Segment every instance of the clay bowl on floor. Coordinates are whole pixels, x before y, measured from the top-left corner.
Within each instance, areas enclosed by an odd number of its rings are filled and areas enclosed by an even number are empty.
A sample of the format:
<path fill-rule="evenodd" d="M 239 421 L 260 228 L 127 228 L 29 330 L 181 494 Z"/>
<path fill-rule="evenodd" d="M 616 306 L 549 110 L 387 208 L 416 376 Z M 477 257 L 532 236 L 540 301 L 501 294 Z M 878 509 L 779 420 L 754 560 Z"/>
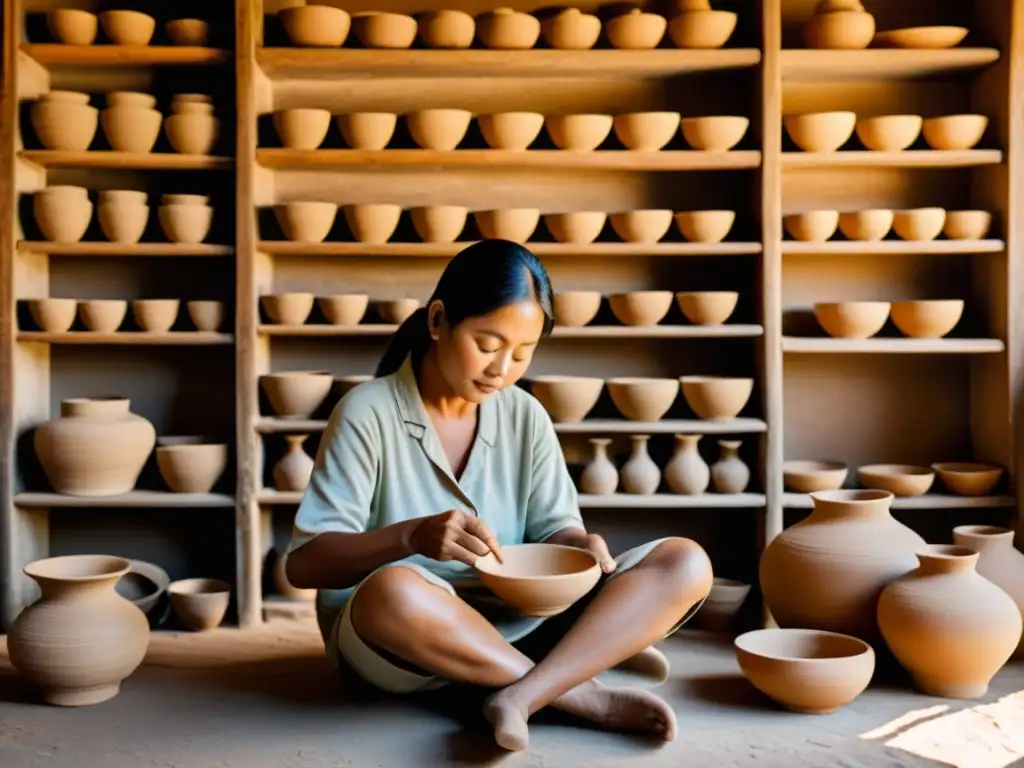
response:
<path fill-rule="evenodd" d="M 339 8 L 325 5 L 310 4 L 296 6 L 279 10 L 277 15 L 293 44 L 302 47 L 339 47 L 344 43 L 350 33 L 351 17 L 347 12 Z"/>
<path fill-rule="evenodd" d="M 674 295 L 681 311 L 692 324 L 699 325 L 719 325 L 725 323 L 734 311 L 738 302 L 738 291 L 695 291 L 693 292 L 678 292 Z"/>
<path fill-rule="evenodd" d="M 411 16 L 404 14 L 385 12 L 368 11 L 354 14 L 352 21 L 353 30 L 364 47 L 382 49 L 408 49 L 416 38 L 418 27 L 416 19 Z"/>
<path fill-rule="evenodd" d="M 528 616 L 553 616 L 563 612 L 592 589 L 600 579 L 601 569 L 595 557 L 588 551 L 572 547 L 541 543 L 502 546 L 501 553 L 504 562 L 499 563 L 493 553 L 477 559 L 474 567 L 482 582 L 501 599 L 515 606 Z"/>
<path fill-rule="evenodd" d="M 340 294 L 317 297 L 317 303 L 322 313 L 330 324 L 346 326 L 359 324 L 365 315 L 369 304 L 369 296 L 365 294 Z"/>
<path fill-rule="evenodd" d="M 331 112 L 324 109 L 299 108 L 282 110 L 275 112 L 272 119 L 276 131 L 284 147 L 290 148 L 310 150 L 318 148 L 325 138 L 331 122 Z"/>
<path fill-rule="evenodd" d="M 96 15 L 85 10 L 71 9 L 54 9 L 47 12 L 47 24 L 50 31 L 59 42 L 71 45 L 91 45 L 96 39 L 98 28 L 98 19 Z"/>
<path fill-rule="evenodd" d="M 593 242 L 599 235 L 604 227 L 607 217 L 607 213 L 594 211 L 576 211 L 572 212 L 544 215 L 545 225 L 555 240 L 562 243 L 573 244 L 588 244 Z"/>
<path fill-rule="evenodd" d="M 959 211 L 947 211 L 942 231 L 949 239 L 983 239 L 989 232 L 992 221 L 992 213 L 982 210 L 961 210 Z"/>
<path fill-rule="evenodd" d="M 473 212 L 473 217 L 476 225 L 483 237 L 489 239 L 505 239 L 513 242 L 524 243 L 533 235 L 540 221 L 540 210 L 531 208 L 483 210 Z"/>
<path fill-rule="evenodd" d="M 825 242 L 835 233 L 839 219 L 839 212 L 835 210 L 817 210 L 783 216 L 783 223 L 786 230 L 794 240 L 809 242 Z"/>
<path fill-rule="evenodd" d="M 623 324 L 629 326 L 654 326 L 661 322 L 670 310 L 674 294 L 670 291 L 630 291 L 632 292 L 610 294 L 608 298 L 610 308 L 617 319 Z"/>
<path fill-rule="evenodd" d="M 681 125 L 683 136 L 692 149 L 700 151 L 721 152 L 730 150 L 741 141 L 749 126 L 749 119 L 745 117 L 733 116 L 709 116 L 703 117 L 682 118 Z"/>
<path fill-rule="evenodd" d="M 144 332 L 165 333 L 169 331 L 176 321 L 180 307 L 180 299 L 140 299 L 132 302 L 132 311 L 135 321 Z"/>
<path fill-rule="evenodd" d="M 553 421 L 566 423 L 579 422 L 593 409 L 606 383 L 601 378 L 576 376 L 542 375 L 530 379 L 530 389 L 532 394 L 548 412 Z"/>
<path fill-rule="evenodd" d="M 838 226 L 843 235 L 851 240 L 862 241 L 881 241 L 891 229 L 894 218 L 893 211 L 888 209 L 866 209 L 864 210 L 839 213 Z"/>
<path fill-rule="evenodd" d="M 570 151 L 592 151 L 603 143 L 611 131 L 613 124 L 613 116 L 604 114 L 571 114 L 569 115 L 550 115 L 545 118 L 545 127 L 554 144 L 560 149 Z"/>
<path fill-rule="evenodd" d="M 857 121 L 855 130 L 860 141 L 866 149 L 876 151 L 901 151 L 911 146 L 920 134 L 923 122 L 922 117 L 917 115 L 886 115 L 861 119 Z"/>
<path fill-rule="evenodd" d="M 661 240 L 668 231 L 673 222 L 673 211 L 669 209 L 641 209 L 612 213 L 609 218 L 613 229 L 623 242 L 652 244 Z"/>
<path fill-rule="evenodd" d="M 606 380 L 607 386 L 612 400 L 617 410 L 627 419 L 632 421 L 651 422 L 659 421 L 672 406 L 679 394 L 680 389 L 678 379 L 665 378 L 619 377 Z"/>
<path fill-rule="evenodd" d="M 674 217 L 678 229 L 685 239 L 690 242 L 703 243 L 719 243 L 727 236 L 735 221 L 735 211 L 727 210 L 703 210 L 695 211 L 677 212 Z"/>
<path fill-rule="evenodd" d="M 493 149 L 516 151 L 526 150 L 535 140 L 544 126 L 545 118 L 543 113 L 520 111 L 486 114 L 477 116 L 477 123 L 486 142 Z"/>
<path fill-rule="evenodd" d="M 967 28 L 955 26 L 920 26 L 879 32 L 875 34 L 873 42 L 878 47 L 887 47 L 921 49 L 941 49 L 954 47 L 964 40 L 968 32 Z"/>
<path fill-rule="evenodd" d="M 198 631 L 214 629 L 221 624 L 228 609 L 231 590 L 227 583 L 216 579 L 195 578 L 171 582 L 169 587 L 172 609 L 184 627 L 189 630 Z"/>
<path fill-rule="evenodd" d="M 819 325 L 831 336 L 837 338 L 869 338 L 878 333 L 885 324 L 890 312 L 890 302 L 878 301 L 844 301 L 842 302 L 820 302 L 814 304 L 813 311 Z"/>
<path fill-rule="evenodd" d="M 323 242 L 333 225 L 337 214 L 338 207 L 337 203 L 314 201 L 297 201 L 273 206 L 275 216 L 287 239 L 292 241 L 314 243 Z"/>
<path fill-rule="evenodd" d="M 949 299 L 947 300 L 920 300 L 896 302 L 892 304 L 891 314 L 894 325 L 907 336 L 913 338 L 942 338 L 952 331 L 961 318 L 964 310 L 964 301 L 959 299 Z"/>
<path fill-rule="evenodd" d="M 783 472 L 784 486 L 794 493 L 811 493 L 815 492 L 841 489 L 848 475 L 848 469 L 845 463 L 834 461 L 823 461 L 796 460 L 783 462 Z"/>
<path fill-rule="evenodd" d="M 400 325 L 421 306 L 420 301 L 413 298 L 399 298 L 401 299 L 379 301 L 375 303 L 376 311 L 385 322 L 393 324 Z"/>
<path fill-rule="evenodd" d="M 464 229 L 468 214 L 467 208 L 462 206 L 447 205 L 412 207 L 409 212 L 415 230 L 421 239 L 425 242 L 450 243 L 455 242 Z"/>
<path fill-rule="evenodd" d="M 932 487 L 936 472 L 929 467 L 899 464 L 875 464 L 860 466 L 857 471 L 860 484 L 866 488 L 887 491 L 898 497 L 910 497 L 923 495 Z"/>
<path fill-rule="evenodd" d="M 418 20 L 418 34 L 424 44 L 431 48 L 442 49 L 462 49 L 469 48 L 475 35 L 475 19 L 467 12 L 451 9 L 444 9 L 423 14 Z"/>
<path fill-rule="evenodd" d="M 832 152 L 837 150 L 848 141 L 853 133 L 856 123 L 856 114 L 851 111 L 834 111 L 784 116 L 784 124 L 786 131 L 795 144 L 803 151 L 812 152 Z"/>
<path fill-rule="evenodd" d="M 921 208 L 900 210 L 894 211 L 893 229 L 900 238 L 906 241 L 932 241 L 941 233 L 945 220 L 945 210 L 938 207 Z"/>
<path fill-rule="evenodd" d="M 1000 480 L 1004 471 L 1002 467 L 992 464 L 976 462 L 938 462 L 931 465 L 944 485 L 953 493 L 964 496 L 983 496 L 988 494 Z"/>
<path fill-rule="evenodd" d="M 698 12 L 680 13 L 670 20 L 668 26 L 668 35 L 676 47 L 686 49 L 715 49 L 723 47 L 734 32 L 739 17 L 736 12 L 719 10 L 710 10 L 709 4 L 701 4 L 700 8 L 692 9 Z M 686 10 L 685 6 L 678 4 L 681 10 Z"/>
<path fill-rule="evenodd" d="M 311 312 L 314 300 L 314 294 L 310 292 L 286 292 L 275 294 L 269 294 L 260 297 L 260 302 L 271 323 L 283 325 L 301 325 L 305 323 Z"/>
<path fill-rule="evenodd" d="M 711 420 L 734 419 L 748 403 L 753 390 L 753 378 L 718 376 L 684 376 L 679 379 L 684 396 L 691 409 L 701 418 Z"/>
<path fill-rule="evenodd" d="M 939 150 L 964 150 L 973 148 L 981 141 L 987 128 L 989 120 L 987 116 L 978 114 L 958 114 L 924 119 L 922 129 L 922 133 L 926 142 L 931 148 Z"/>
<path fill-rule="evenodd" d="M 644 151 L 658 151 L 668 144 L 680 129 L 681 121 L 680 113 L 667 111 L 651 111 L 620 114 L 613 117 L 613 129 L 620 142 L 629 150 Z"/>
<path fill-rule="evenodd" d="M 89 331 L 104 333 L 111 333 L 117 331 L 126 316 L 128 305 L 126 300 L 106 299 L 84 300 L 79 302 L 79 311 L 83 322 Z"/>
<path fill-rule="evenodd" d="M 596 315 L 600 308 L 603 295 L 598 291 L 563 291 L 553 293 L 553 311 L 555 324 L 559 326 L 579 327 L 587 325 Z"/>
<path fill-rule="evenodd" d="M 337 125 L 345 141 L 350 148 L 376 150 L 383 149 L 390 143 L 397 125 L 398 115 L 394 113 L 380 112 L 358 112 L 340 114 L 336 116 Z"/>
<path fill-rule="evenodd" d="M 405 115 L 405 122 L 410 134 L 420 148 L 447 151 L 454 150 L 464 138 L 472 119 L 472 114 L 469 110 L 455 109 L 424 109 Z"/>
<path fill-rule="evenodd" d="M 711 590 L 707 598 L 694 617 L 695 622 L 698 627 L 706 631 L 717 632 L 726 632 L 733 628 L 739 613 L 751 589 L 751 585 L 740 581 L 718 577 L 714 577 Z"/>
<path fill-rule="evenodd" d="M 157 446 L 155 450 L 158 471 L 172 493 L 208 493 L 223 473 L 227 465 L 228 455 L 227 445 L 222 443 L 200 443 Z"/>
<path fill-rule="evenodd" d="M 266 374 L 260 377 L 260 383 L 277 417 L 300 419 L 309 417 L 323 401 L 329 392 L 333 382 L 333 376 L 327 371 L 289 371 Z"/>
<path fill-rule="evenodd" d="M 78 310 L 78 300 L 67 298 L 28 299 L 27 303 L 29 311 L 33 320 L 42 331 L 50 333 L 62 333 L 68 331 L 73 324 Z"/>
<path fill-rule="evenodd" d="M 872 678 L 875 667 L 875 653 L 869 644 L 855 637 L 829 632 L 806 629 L 761 629 L 739 635 L 734 642 L 736 656 L 744 675 L 760 691 L 787 709 L 808 714 L 822 714 L 831 712 L 853 700 L 865 690 Z"/>

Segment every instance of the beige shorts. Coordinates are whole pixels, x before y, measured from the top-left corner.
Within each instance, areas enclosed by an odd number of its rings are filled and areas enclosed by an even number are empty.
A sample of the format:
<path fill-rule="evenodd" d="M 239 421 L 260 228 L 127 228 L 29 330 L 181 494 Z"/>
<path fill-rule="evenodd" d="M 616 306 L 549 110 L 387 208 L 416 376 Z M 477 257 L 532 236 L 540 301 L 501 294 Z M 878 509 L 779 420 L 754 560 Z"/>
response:
<path fill-rule="evenodd" d="M 450 681 L 440 676 L 420 674 L 395 665 L 364 642 L 353 626 L 350 609 L 359 589 L 358 585 L 347 601 L 338 620 L 338 625 L 334 634 L 341 661 L 367 682 L 384 691 L 397 694 L 433 690 L 447 685 Z M 603 577 L 601 584 L 605 583 L 638 564 L 659 544 L 666 539 L 659 539 L 626 551 L 615 558 L 617 566 L 613 572 Z M 503 635 L 510 643 L 518 641 L 542 625 L 546 619 L 527 617 L 520 620 L 512 627 L 498 627 Z M 456 590 L 450 583 L 417 564 L 409 563 L 394 563 L 382 567 L 406 567 L 415 570 L 426 580 L 456 596 Z M 693 616 L 704 600 L 691 608 L 679 623 L 666 633 L 666 637 L 674 633 Z"/>

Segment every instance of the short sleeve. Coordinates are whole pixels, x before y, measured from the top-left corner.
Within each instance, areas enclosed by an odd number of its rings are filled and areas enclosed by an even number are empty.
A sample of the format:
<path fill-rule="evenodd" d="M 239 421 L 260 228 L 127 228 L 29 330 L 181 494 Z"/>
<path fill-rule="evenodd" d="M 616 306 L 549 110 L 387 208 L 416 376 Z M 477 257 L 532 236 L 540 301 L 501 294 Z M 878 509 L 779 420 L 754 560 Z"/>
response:
<path fill-rule="evenodd" d="M 530 492 L 528 497 L 525 530 L 526 542 L 542 542 L 557 532 L 568 527 L 585 528 L 578 506 L 578 495 L 568 471 L 560 443 L 549 415 L 538 402 L 533 401 L 530 420 L 533 443 Z"/>
<path fill-rule="evenodd" d="M 323 532 L 359 533 L 368 529 L 381 449 L 381 433 L 369 404 L 345 396 L 333 410 L 320 445 L 308 486 L 297 510 L 288 552 L 294 551 Z"/>

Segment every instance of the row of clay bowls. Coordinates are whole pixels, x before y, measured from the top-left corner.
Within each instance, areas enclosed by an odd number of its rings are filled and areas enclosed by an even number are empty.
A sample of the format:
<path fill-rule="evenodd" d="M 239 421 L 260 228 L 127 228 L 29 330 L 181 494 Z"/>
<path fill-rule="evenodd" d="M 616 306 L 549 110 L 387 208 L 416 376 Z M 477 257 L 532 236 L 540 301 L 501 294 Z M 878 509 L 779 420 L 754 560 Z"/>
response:
<path fill-rule="evenodd" d="M 44 238 L 50 242 L 73 243 L 80 242 L 92 221 L 93 207 L 85 187 L 58 185 L 44 188 L 34 194 L 33 209 L 35 219 Z M 150 213 L 146 192 L 133 190 L 101 190 L 97 212 L 101 229 L 111 242 L 130 244 L 139 242 L 146 228 Z M 213 209 L 208 205 L 208 196 L 188 194 L 164 194 L 158 210 L 158 219 L 162 230 L 170 242 L 198 245 L 206 238 L 212 224 Z"/>
<path fill-rule="evenodd" d="M 72 9 L 54 9 L 47 12 L 47 24 L 54 37 L 61 43 L 73 45 L 90 45 L 94 43 L 98 29 L 98 21 L 111 42 L 116 45 L 149 45 L 155 32 L 156 20 L 147 14 L 132 10 L 107 10 L 97 15 L 84 10 Z M 177 45 L 190 46 L 204 45 L 207 39 L 209 28 L 207 22 L 194 18 L 185 18 L 168 21 L 164 27 L 172 42 Z"/>
<path fill-rule="evenodd" d="M 976 462 L 937 462 L 928 467 L 897 464 L 883 464 L 865 465 L 858 468 L 858 479 L 862 487 L 890 491 L 896 496 L 906 497 L 922 495 L 931 489 L 937 472 L 948 491 L 965 496 L 985 496 L 994 488 L 1003 474 L 1003 468 L 993 464 Z M 843 488 L 849 470 L 845 463 L 836 461 L 788 461 L 783 464 L 784 483 L 792 492 L 807 493 Z"/>
<path fill-rule="evenodd" d="M 331 6 L 310 4 L 281 10 L 278 15 L 292 42 L 298 46 L 337 47 L 344 45 L 351 29 L 365 48 L 404 49 L 411 47 L 418 36 L 428 48 L 467 49 L 477 37 L 486 48 L 504 50 L 532 49 L 542 35 L 551 48 L 586 50 L 596 46 L 602 30 L 612 48 L 635 50 L 656 48 L 667 34 L 678 48 L 721 48 L 728 40 L 737 25 L 737 13 L 711 10 L 708 0 L 677 0 L 678 14 L 669 21 L 663 16 L 634 9 L 605 21 L 572 7 L 542 20 L 527 13 L 501 7 L 475 17 L 463 11 L 447 9 L 425 13 L 418 19 L 410 15 L 370 11 L 352 14 Z"/>
<path fill-rule="evenodd" d="M 616 233 L 625 243 L 656 243 L 664 237 L 674 221 L 681 234 L 690 242 L 720 243 L 729 232 L 735 220 L 735 211 L 719 210 L 675 212 L 669 209 L 649 209 L 611 213 L 588 211 L 543 214 L 543 219 L 548 230 L 557 242 L 572 244 L 587 244 L 595 241 L 609 220 Z M 275 215 L 288 240 L 313 243 L 323 242 L 333 226 L 339 206 L 335 203 L 316 201 L 298 201 L 274 206 Z M 380 244 L 387 243 L 397 228 L 403 209 L 397 203 L 345 204 L 342 209 L 349 228 L 356 240 L 363 243 Z M 464 229 L 469 212 L 464 206 L 443 205 L 409 208 L 414 229 L 425 242 L 454 243 Z M 539 209 L 507 209 L 473 212 L 475 223 L 485 238 L 525 242 L 532 236 L 541 218 Z"/>
<path fill-rule="evenodd" d="M 930 148 L 937 150 L 966 150 L 975 147 L 982 139 L 989 122 L 986 116 L 978 114 L 959 114 L 925 118 L 915 115 L 885 115 L 858 119 L 856 113 L 851 111 L 828 111 L 784 116 L 784 124 L 787 134 L 801 150 L 809 152 L 834 152 L 845 144 L 855 132 L 864 149 L 875 151 L 900 151 L 910 147 L 921 134 Z"/>
<path fill-rule="evenodd" d="M 114 333 L 122 324 L 127 313 L 128 302 L 124 300 L 108 299 L 81 300 L 68 298 L 27 299 L 27 304 L 33 320 L 42 331 L 50 333 L 64 333 L 70 329 L 79 314 L 87 330 L 95 332 Z M 169 331 L 176 321 L 180 306 L 180 299 L 141 299 L 132 301 L 132 313 L 135 321 L 144 332 L 161 333 Z M 187 312 L 197 331 L 216 332 L 223 322 L 224 306 L 222 302 L 207 300 L 187 301 Z"/>
<path fill-rule="evenodd" d="M 360 324 L 371 302 L 367 294 L 341 294 L 315 297 L 313 293 L 303 292 L 285 292 L 261 296 L 261 305 L 271 323 L 283 325 L 303 325 L 311 314 L 314 300 L 330 325 L 350 326 Z M 400 324 L 420 306 L 420 301 L 413 297 L 373 302 L 378 313 L 387 323 Z"/>
<path fill-rule="evenodd" d="M 880 331 L 890 316 L 895 326 L 909 338 L 941 338 L 951 332 L 961 318 L 964 308 L 964 301 L 960 299 L 944 299 L 940 300 L 914 300 L 894 302 L 882 301 L 845 301 L 814 304 L 814 314 L 819 324 L 830 336 L 838 338 L 870 338 Z"/>
<path fill-rule="evenodd" d="M 786 215 L 782 218 L 785 229 L 794 240 L 808 242 L 824 242 L 834 235 L 837 229 L 849 240 L 864 241 L 879 241 L 885 238 L 891 230 L 903 241 L 928 241 L 936 239 L 940 233 L 952 240 L 981 239 L 988 234 L 992 221 L 991 212 L 981 210 L 964 210 L 948 211 L 938 206 L 900 210 L 876 209 L 848 212 L 833 210 L 818 210 Z"/>
<path fill-rule="evenodd" d="M 859 0 L 819 0 L 812 15 L 803 24 L 803 37 L 808 48 L 819 49 L 863 49 L 874 43 L 876 47 L 925 48 L 935 49 L 954 47 L 965 38 L 968 31 L 965 27 L 949 26 L 916 27 L 877 32 L 874 16 L 866 11 Z"/>
<path fill-rule="evenodd" d="M 43 146 L 52 150 L 87 151 L 92 143 L 99 123 L 110 146 L 115 151 L 139 154 L 150 153 L 158 138 L 162 126 L 173 149 L 179 154 L 208 155 L 219 136 L 220 122 L 213 114 L 212 96 L 196 93 L 178 93 L 172 100 L 172 114 L 165 118 L 155 107 L 156 97 L 147 93 L 127 91 L 108 92 L 105 96 L 107 107 L 101 111 L 89 104 L 90 94 L 83 92 L 58 90 L 49 92 L 32 104 L 30 115 L 34 130 Z"/>
<path fill-rule="evenodd" d="M 470 110 L 450 108 L 422 109 L 403 115 L 406 127 L 417 145 L 424 149 L 454 151 L 464 138 L 474 117 L 487 144 L 496 150 L 527 150 L 544 128 L 558 149 L 583 152 L 595 150 L 613 133 L 630 150 L 656 151 L 668 144 L 681 129 L 684 139 L 696 151 L 727 152 L 740 142 L 749 127 L 749 119 L 741 116 L 682 117 L 678 112 L 658 111 L 627 113 L 617 115 L 588 113 L 547 115 L 526 111 L 474 115 Z M 287 148 L 311 150 L 319 147 L 326 137 L 333 115 L 328 109 L 294 108 L 274 112 L 273 122 L 283 145 Z M 339 130 L 348 145 L 356 149 L 384 149 L 391 140 L 397 124 L 398 114 L 383 112 L 340 113 L 336 117 Z"/>
<path fill-rule="evenodd" d="M 652 290 L 644 290 L 612 294 L 608 296 L 609 307 L 616 318 L 625 326 L 653 326 L 659 324 L 669 312 L 674 299 L 680 310 L 691 323 L 704 326 L 722 324 L 731 316 L 736 306 L 739 294 L 734 291 L 705 291 L 679 292 Z M 553 307 L 555 323 L 560 326 L 585 326 L 594 318 L 600 308 L 603 297 L 599 291 L 564 291 L 553 293 Z"/>

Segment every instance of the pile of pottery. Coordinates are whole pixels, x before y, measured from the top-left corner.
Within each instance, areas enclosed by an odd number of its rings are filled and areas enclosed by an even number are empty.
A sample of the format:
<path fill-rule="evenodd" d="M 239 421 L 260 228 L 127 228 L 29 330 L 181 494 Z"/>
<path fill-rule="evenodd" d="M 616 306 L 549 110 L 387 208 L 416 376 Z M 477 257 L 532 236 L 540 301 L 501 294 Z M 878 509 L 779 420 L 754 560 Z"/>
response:
<path fill-rule="evenodd" d="M 208 155 L 219 137 L 220 121 L 214 115 L 212 99 L 209 95 L 196 93 L 191 94 L 179 93 L 173 97 L 171 106 L 172 114 L 164 119 L 164 130 L 173 149 L 180 154 Z"/>
<path fill-rule="evenodd" d="M 107 10 L 97 15 L 84 10 L 60 8 L 47 11 L 47 22 L 50 32 L 58 42 L 71 45 L 92 45 L 96 39 L 99 22 L 109 40 L 116 45 L 149 45 L 155 32 L 156 20 L 147 14 L 132 10 Z M 209 31 L 207 22 L 194 18 L 184 18 L 167 21 L 164 29 L 175 45 L 200 46 L 206 43 Z"/>
<path fill-rule="evenodd" d="M 872 337 L 881 331 L 890 317 L 898 330 L 909 338 L 941 338 L 950 333 L 960 320 L 964 309 L 964 301 L 960 299 L 938 299 L 934 300 L 882 301 L 848 301 L 815 303 L 813 310 L 817 322 L 831 337 L 838 338 L 863 339 Z"/>
<path fill-rule="evenodd" d="M 567 8 L 542 20 L 528 13 L 502 7 L 475 17 L 461 10 L 447 9 L 423 13 L 419 18 L 399 13 L 368 11 L 351 14 L 337 7 L 312 3 L 281 9 L 277 14 L 294 45 L 308 47 L 339 47 L 345 43 L 351 30 L 363 47 L 373 49 L 408 49 L 419 38 L 426 47 L 437 49 L 469 49 L 476 37 L 485 48 L 500 50 L 525 50 L 534 48 L 542 36 L 550 49 L 585 50 L 596 47 L 602 32 L 611 48 L 630 50 L 646 50 L 658 47 L 666 35 L 677 48 L 719 49 L 729 40 L 737 24 L 737 13 L 712 10 L 708 0 L 676 0 L 677 13 L 671 19 L 635 8 L 602 22 L 598 17 L 574 8 Z"/>
<path fill-rule="evenodd" d="M 646 450 L 650 435 L 631 435 L 632 449 L 629 457 L 618 471 L 608 454 L 611 437 L 590 438 L 594 454 L 581 473 L 579 482 L 582 493 L 597 495 L 612 495 L 621 486 L 625 494 L 652 495 L 659 489 L 662 477 L 672 493 L 690 496 L 703 495 L 711 485 L 715 492 L 721 494 L 738 494 L 746 490 L 750 480 L 750 470 L 738 455 L 741 440 L 718 440 L 721 455 L 710 467 L 700 455 L 699 444 L 702 434 L 675 434 L 675 452 L 661 471 Z"/>
<path fill-rule="evenodd" d="M 286 292 L 260 296 L 260 302 L 264 312 L 272 324 L 292 326 L 305 324 L 313 309 L 314 301 L 329 325 L 346 326 L 357 325 L 362 321 L 370 303 L 369 296 L 365 294 L 345 294 L 316 296 L 308 292 Z M 375 310 L 385 322 L 391 324 L 400 324 L 420 306 L 420 301 L 413 298 L 374 301 Z"/>
<path fill-rule="evenodd" d="M 863 49 L 869 46 L 926 49 L 950 48 L 956 46 L 966 37 L 968 29 L 956 26 L 939 26 L 913 27 L 877 32 L 874 17 L 865 10 L 860 0 L 819 0 L 813 14 L 803 25 L 803 35 L 806 46 L 813 49 Z"/>
<path fill-rule="evenodd" d="M 79 243 L 88 229 L 92 219 L 93 207 L 86 188 L 66 185 L 47 186 L 35 193 L 33 199 L 33 211 L 36 222 L 44 238 L 50 242 Z M 136 244 L 141 240 L 149 221 L 150 210 L 147 192 L 132 190 L 101 190 L 98 195 L 97 217 L 102 231 L 109 241 L 124 244 Z M 164 194 L 158 210 L 158 220 L 164 234 L 171 243 L 200 244 L 207 236 L 212 224 L 213 212 L 208 196 L 191 194 Z"/>
<path fill-rule="evenodd" d="M 876 116 L 858 119 L 857 114 L 851 111 L 830 111 L 823 112 L 787 115 L 783 120 L 786 132 L 799 149 L 808 152 L 830 153 L 839 150 L 855 132 L 864 149 L 875 151 L 901 151 L 907 149 L 922 135 L 929 147 L 936 150 L 966 150 L 975 147 L 982 139 L 988 125 L 988 117 L 978 114 L 960 114 L 923 118 L 917 115 L 900 114 Z"/>
<path fill-rule="evenodd" d="M 673 223 L 686 241 L 700 243 L 720 243 L 727 236 L 735 220 L 735 210 L 711 210 L 676 212 L 669 209 L 652 209 L 623 211 L 610 214 L 598 211 L 579 211 L 541 214 L 540 209 L 518 209 L 473 211 L 474 221 L 483 237 L 525 242 L 533 235 L 542 217 L 548 231 L 557 242 L 578 245 L 593 243 L 603 231 L 608 220 L 623 243 L 656 244 L 667 234 Z M 313 201 L 297 201 L 274 205 L 275 216 L 287 239 L 294 242 L 319 243 L 324 241 L 334 225 L 339 205 L 331 202 Z M 366 203 L 341 205 L 348 228 L 356 241 L 371 244 L 387 243 L 397 229 L 403 210 L 398 204 Z M 451 243 L 456 241 L 465 227 L 469 213 L 468 207 L 453 205 L 413 207 L 408 211 L 415 230 L 424 242 Z"/>
<path fill-rule="evenodd" d="M 898 497 L 911 497 L 923 495 L 933 488 L 936 473 L 949 493 L 962 496 L 984 496 L 990 493 L 1002 477 L 1004 469 L 997 465 L 980 462 L 937 462 L 927 466 L 900 464 L 876 464 L 859 466 L 857 470 L 859 483 L 863 488 L 887 491 Z M 785 487 L 793 492 L 802 494 L 841 489 L 847 480 L 849 466 L 839 461 L 792 460 L 783 463 L 783 479 Z"/>
<path fill-rule="evenodd" d="M 471 110 L 450 108 L 430 108 L 403 114 L 408 132 L 417 145 L 424 149 L 443 151 L 455 150 L 465 137 L 474 117 L 487 144 L 493 149 L 519 151 L 526 150 L 545 128 L 554 145 L 562 150 L 584 152 L 596 150 L 613 131 L 620 142 L 629 150 L 657 151 L 667 145 L 680 130 L 693 151 L 725 152 L 736 146 L 747 132 L 750 120 L 740 116 L 681 117 L 680 113 L 664 111 L 626 113 L 614 116 L 609 114 L 569 114 L 545 115 L 536 112 L 520 111 L 474 115 Z M 316 150 L 326 138 L 333 116 L 328 109 L 294 108 L 274 112 L 273 121 L 284 148 Z M 335 115 L 338 127 L 347 144 L 354 149 L 383 150 L 390 142 L 396 128 L 398 115 L 394 113 L 360 112 Z"/>
<path fill-rule="evenodd" d="M 40 330 L 49 333 L 63 333 L 68 331 L 74 323 L 76 316 L 80 316 L 83 324 L 88 331 L 103 333 L 113 333 L 120 328 L 127 313 L 128 301 L 116 299 L 94 299 L 82 300 L 67 298 L 46 298 L 26 300 L 30 314 Z M 141 299 L 132 301 L 132 312 L 135 322 L 143 332 L 156 333 L 167 333 L 178 319 L 180 299 Z M 222 302 L 206 300 L 187 301 L 187 311 L 196 331 L 205 332 L 217 331 L 223 322 L 224 307 Z"/>
<path fill-rule="evenodd" d="M 982 210 L 946 210 L 937 206 L 901 210 L 877 209 L 843 212 L 836 210 L 815 210 L 785 215 L 782 220 L 785 230 L 795 241 L 825 243 L 839 230 L 849 241 L 882 241 L 892 230 L 900 240 L 919 242 L 935 240 L 941 233 L 951 240 L 984 239 L 989 232 L 992 221 L 992 213 Z"/>
<path fill-rule="evenodd" d="M 651 326 L 659 324 L 670 311 L 674 299 L 681 312 L 692 324 L 704 326 L 724 324 L 732 314 L 738 301 L 738 291 L 699 291 L 681 292 L 646 290 L 627 292 L 609 295 L 608 300 L 611 311 L 622 324 L 628 326 Z M 555 291 L 553 298 L 553 309 L 555 324 L 559 326 L 574 327 L 585 326 L 593 320 L 600 308 L 603 297 L 599 291 Z"/>

